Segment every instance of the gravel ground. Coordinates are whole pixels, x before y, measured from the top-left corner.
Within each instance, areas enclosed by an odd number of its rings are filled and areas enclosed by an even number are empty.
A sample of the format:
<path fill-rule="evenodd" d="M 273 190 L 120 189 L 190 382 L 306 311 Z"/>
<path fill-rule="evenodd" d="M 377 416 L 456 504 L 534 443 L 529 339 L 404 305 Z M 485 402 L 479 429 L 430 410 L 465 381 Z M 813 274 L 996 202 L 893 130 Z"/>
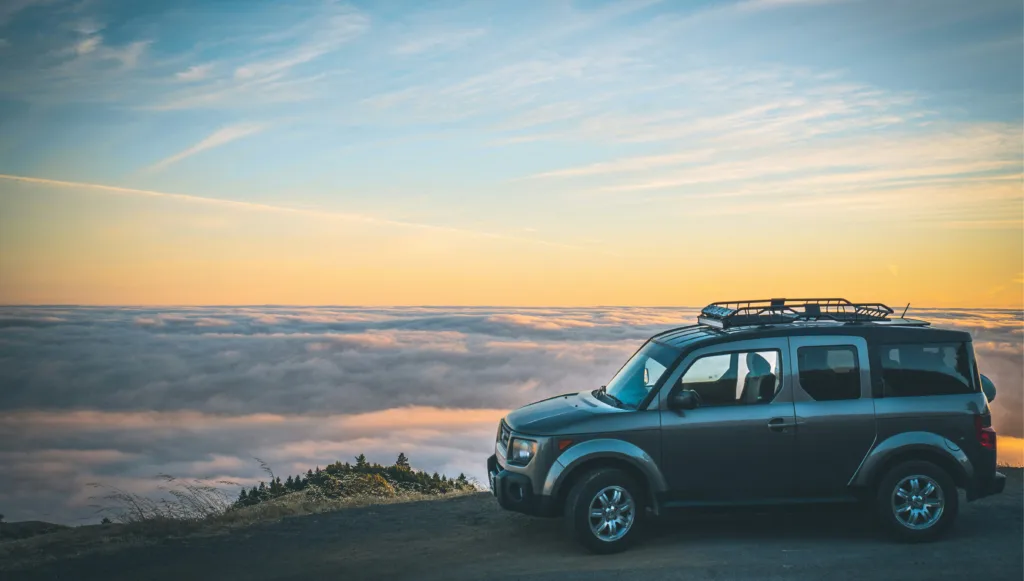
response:
<path fill-rule="evenodd" d="M 54 560 L 33 568 L 2 571 L 0 578 L 11 581 L 26 579 L 122 580 L 239 579 L 253 580 L 366 579 L 466 580 L 517 579 L 570 581 L 699 579 L 732 580 L 794 579 L 798 580 L 899 579 L 903 581 L 949 579 L 1021 580 L 1024 576 L 1024 486 L 1021 469 L 1009 469 L 1007 490 L 1001 495 L 961 505 L 960 517 L 950 534 L 940 542 L 918 545 L 895 544 L 881 536 L 863 508 L 851 505 L 758 511 L 679 512 L 648 524 L 644 539 L 627 553 L 609 556 L 589 556 L 567 539 L 558 520 L 538 519 L 502 512 L 486 493 L 454 499 L 352 509 L 329 514 L 290 518 L 213 537 L 191 538 L 111 552 Z"/>

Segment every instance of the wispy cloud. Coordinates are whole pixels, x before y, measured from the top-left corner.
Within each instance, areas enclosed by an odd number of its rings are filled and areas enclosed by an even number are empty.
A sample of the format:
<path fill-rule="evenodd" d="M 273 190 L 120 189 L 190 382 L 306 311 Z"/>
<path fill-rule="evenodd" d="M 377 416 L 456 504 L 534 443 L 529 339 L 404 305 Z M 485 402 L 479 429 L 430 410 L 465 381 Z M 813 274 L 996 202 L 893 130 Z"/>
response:
<path fill-rule="evenodd" d="M 234 71 L 234 78 L 244 80 L 285 73 L 290 69 L 318 58 L 340 47 L 366 32 L 370 26 L 370 19 L 361 12 L 345 7 L 333 8 L 309 21 L 308 26 L 298 30 L 295 37 L 291 39 L 298 42 L 283 50 L 275 49 L 272 57 L 240 64 Z"/>
<path fill-rule="evenodd" d="M 84 39 L 73 47 L 74 52 L 78 55 L 84 55 L 93 52 L 98 47 L 99 47 L 102 41 L 102 37 L 98 35 L 90 36 Z"/>
<path fill-rule="evenodd" d="M 383 218 L 362 214 L 305 209 L 261 203 L 232 200 L 133 188 L 14 175 L 0 174 L 0 180 L 4 180 L 48 186 L 100 191 L 112 193 L 150 197 L 243 210 L 269 212 L 323 219 L 329 219 L 415 229 L 483 238 L 506 240 L 529 244 L 576 250 L 589 250 L 582 247 L 539 239 L 461 228 Z"/>
<path fill-rule="evenodd" d="M 230 108 L 257 103 L 278 103 L 304 100 L 314 94 L 314 89 L 324 81 L 340 73 L 340 69 L 321 67 L 316 73 L 306 70 L 316 61 L 324 58 L 365 33 L 370 27 L 370 19 L 364 14 L 351 8 L 332 5 L 319 14 L 298 24 L 257 39 L 251 50 L 257 57 L 220 64 L 215 68 L 230 71 L 225 75 L 215 75 L 212 63 L 199 64 L 177 74 L 178 80 L 190 82 L 189 86 L 160 96 L 144 108 L 156 110 L 178 110 L 221 107 Z"/>
<path fill-rule="evenodd" d="M 662 167 L 709 160 L 716 152 L 711 149 L 685 152 L 621 159 L 540 173 L 529 177 L 538 178 L 576 177 L 629 172 L 644 171 Z"/>
<path fill-rule="evenodd" d="M 483 36 L 487 32 L 482 27 L 473 29 L 464 30 L 428 35 L 407 40 L 398 45 L 393 52 L 400 55 L 406 55 L 417 54 L 437 50 L 449 50 L 460 47 L 475 39 Z"/>
<path fill-rule="evenodd" d="M 188 68 L 175 74 L 175 78 L 180 81 L 187 82 L 193 82 L 202 80 L 207 78 L 214 67 L 213 62 L 200 65 L 195 65 Z"/>
<path fill-rule="evenodd" d="M 189 157 L 206 150 L 219 147 L 242 138 L 253 135 L 264 130 L 265 126 L 258 124 L 240 124 L 226 127 L 219 129 L 194 145 L 184 150 L 159 161 L 147 168 L 150 171 L 158 171 Z"/>

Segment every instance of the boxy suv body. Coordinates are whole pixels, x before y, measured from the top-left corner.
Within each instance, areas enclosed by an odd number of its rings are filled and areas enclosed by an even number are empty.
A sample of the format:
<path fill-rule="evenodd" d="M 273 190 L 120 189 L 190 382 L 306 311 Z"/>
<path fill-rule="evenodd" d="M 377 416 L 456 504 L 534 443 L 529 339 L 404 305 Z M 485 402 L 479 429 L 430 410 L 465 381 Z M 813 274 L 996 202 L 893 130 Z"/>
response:
<path fill-rule="evenodd" d="M 665 331 L 647 341 L 604 388 L 545 399 L 513 411 L 500 421 L 494 455 L 487 460 L 491 489 L 504 509 L 542 516 L 563 516 L 572 535 L 593 552 L 617 552 L 632 543 L 641 520 L 671 507 L 858 501 L 871 503 L 890 532 L 908 541 L 931 540 L 947 529 L 957 514 L 960 488 L 969 501 L 1002 491 L 1006 478 L 996 471 L 996 442 L 987 401 L 995 397 L 994 388 L 978 371 L 969 333 L 933 328 L 923 321 L 891 317 L 893 310 L 881 304 L 857 304 L 841 299 L 773 299 L 713 304 L 705 308 L 695 325 Z"/>

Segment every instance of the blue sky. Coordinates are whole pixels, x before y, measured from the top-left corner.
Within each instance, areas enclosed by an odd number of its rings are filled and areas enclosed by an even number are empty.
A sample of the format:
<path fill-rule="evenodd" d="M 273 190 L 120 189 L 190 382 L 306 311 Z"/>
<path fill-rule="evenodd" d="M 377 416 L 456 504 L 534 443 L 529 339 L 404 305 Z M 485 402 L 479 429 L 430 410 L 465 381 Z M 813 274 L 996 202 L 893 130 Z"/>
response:
<path fill-rule="evenodd" d="M 442 227 L 471 240 L 444 244 L 457 260 L 472 261 L 472 239 L 505 240 L 510 247 L 489 249 L 516 264 L 552 248 L 612 257 L 642 255 L 650 242 L 690 246 L 713 235 L 709 223 L 747 232 L 766 216 L 798 237 L 768 249 L 787 254 L 822 240 L 825 248 L 909 246 L 905 258 L 878 262 L 880 275 L 909 263 L 940 262 L 942 239 L 967 237 L 965 252 L 986 257 L 982 295 L 949 297 L 944 303 L 1019 303 L 1019 237 L 1022 83 L 1021 2 L 888 2 L 811 0 L 544 2 L 133 2 L 10 0 L 0 10 L 0 169 L 0 200 L 9 214 L 40 221 L 33 233 L 83 228 L 74 243 L 98 258 L 112 253 L 72 215 L 44 221 L 42 204 L 113 214 L 124 209 L 108 198 L 171 193 L 375 220 L 397 230 Z M 70 295 L 20 273 L 25 283 L 1 297 L 13 301 L 111 296 L 114 281 Z M 932 251 L 914 247 L 899 232 L 909 221 L 935 239 Z M 376 244 L 372 237 L 319 243 L 341 252 Z M 261 228 L 249 223 L 231 244 L 246 244 Z M 9 247 L 39 249 L 28 238 L 9 241 Z M 138 240 L 139 247 L 169 245 L 171 241 Z M 576 300 L 560 296 L 536 301 L 563 303 Z M 198 253 L 220 255 L 215 242 Z M 743 237 L 729 251 L 756 243 Z M 593 263 L 587 273 L 615 267 Z M 937 271 L 921 277 L 934 287 Z M 481 291 L 497 303 L 504 295 Z"/>

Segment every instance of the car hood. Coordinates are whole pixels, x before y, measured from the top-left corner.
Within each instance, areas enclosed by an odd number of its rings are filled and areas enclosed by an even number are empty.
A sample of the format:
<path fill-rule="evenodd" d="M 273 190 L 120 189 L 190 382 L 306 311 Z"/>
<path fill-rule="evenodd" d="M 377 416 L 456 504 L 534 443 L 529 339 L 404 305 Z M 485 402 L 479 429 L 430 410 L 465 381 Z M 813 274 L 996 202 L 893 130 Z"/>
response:
<path fill-rule="evenodd" d="M 529 404 L 511 412 L 506 416 L 505 421 L 513 431 L 533 435 L 552 435 L 571 432 L 573 427 L 594 416 L 598 409 L 593 402 L 593 398 L 590 392 L 581 392 L 561 395 Z"/>

